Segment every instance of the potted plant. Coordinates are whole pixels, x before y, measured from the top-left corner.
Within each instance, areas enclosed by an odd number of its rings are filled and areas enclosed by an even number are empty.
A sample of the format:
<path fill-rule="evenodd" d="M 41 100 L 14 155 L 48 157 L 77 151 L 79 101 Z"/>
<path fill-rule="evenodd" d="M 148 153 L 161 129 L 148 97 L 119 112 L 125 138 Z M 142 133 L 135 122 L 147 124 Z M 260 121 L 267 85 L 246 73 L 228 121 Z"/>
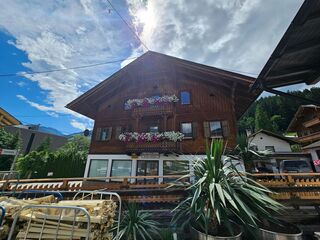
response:
<path fill-rule="evenodd" d="M 191 224 L 191 230 L 194 234 L 193 239 L 241 239 L 241 228 L 233 222 L 236 221 L 250 230 L 259 228 L 260 219 L 273 219 L 272 215 L 281 209 L 282 205 L 270 198 L 267 194 L 272 192 L 268 189 L 249 178 L 244 173 L 239 173 L 233 164 L 225 164 L 232 159 L 227 156 L 223 160 L 224 146 L 222 140 L 217 140 L 212 142 L 210 148 L 206 146 L 206 158 L 194 160 L 192 165 L 193 169 L 194 183 L 189 188 L 191 195 L 179 204 L 174 210 L 173 224 L 177 224 L 180 220 L 184 226 L 187 222 Z"/>
<path fill-rule="evenodd" d="M 141 240 L 139 239 L 147 240 L 153 240 L 155 235 L 159 235 L 159 230 L 158 225 L 159 225 L 156 221 L 152 220 L 152 216 L 150 213 L 139 211 L 137 204 L 133 203 L 129 203 L 127 206 L 127 210 L 120 224 L 120 230 L 118 235 L 113 239 L 118 240 L 124 239 L 127 240 Z"/>

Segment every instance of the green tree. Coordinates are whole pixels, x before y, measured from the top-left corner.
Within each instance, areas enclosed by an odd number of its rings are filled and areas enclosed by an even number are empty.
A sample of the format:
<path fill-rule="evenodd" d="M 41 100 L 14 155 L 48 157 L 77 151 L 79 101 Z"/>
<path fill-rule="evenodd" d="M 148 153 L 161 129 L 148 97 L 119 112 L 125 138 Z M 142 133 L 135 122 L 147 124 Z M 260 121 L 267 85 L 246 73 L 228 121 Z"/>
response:
<path fill-rule="evenodd" d="M 7 149 L 18 149 L 20 142 L 19 134 L 18 133 L 14 134 L 12 134 L 8 132 L 3 128 L 0 128 L 0 148 Z M 0 171 L 5 171 L 9 170 L 13 160 L 14 156 L 0 156 Z"/>
<path fill-rule="evenodd" d="M 85 137 L 81 136 L 76 136 L 55 152 L 50 151 L 50 139 L 45 139 L 44 141 L 36 150 L 31 152 L 25 156 L 18 159 L 17 168 L 21 175 L 21 177 L 28 178 L 59 177 L 82 177 L 84 173 L 87 156 L 89 149 L 90 140 Z M 50 172 L 54 173 L 50 176 L 48 176 L 49 171 Z"/>
<path fill-rule="evenodd" d="M 53 172 L 53 177 L 83 177 L 84 173 L 87 157 L 89 150 L 90 140 L 83 136 L 76 136 L 70 140 L 62 147 L 56 152 L 55 157 L 55 162 L 48 170 L 49 172 Z"/>
<path fill-rule="evenodd" d="M 273 131 L 272 124 L 266 112 L 261 105 L 258 105 L 256 109 L 255 116 L 255 131 L 259 131 L 259 130 L 263 129 L 271 131 Z"/>
<path fill-rule="evenodd" d="M 47 176 L 46 171 L 48 165 L 54 164 L 54 158 L 55 158 L 54 154 L 47 151 L 33 151 L 28 154 L 24 156 L 19 158 L 17 162 L 17 170 L 19 171 L 21 178 L 42 178 Z"/>

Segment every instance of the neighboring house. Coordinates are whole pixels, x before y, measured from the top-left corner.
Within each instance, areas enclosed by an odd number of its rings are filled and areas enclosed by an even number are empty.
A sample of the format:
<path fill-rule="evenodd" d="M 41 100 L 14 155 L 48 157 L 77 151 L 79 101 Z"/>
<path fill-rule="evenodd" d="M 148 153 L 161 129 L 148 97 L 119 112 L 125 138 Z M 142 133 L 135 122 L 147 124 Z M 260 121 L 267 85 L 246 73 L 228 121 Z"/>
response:
<path fill-rule="evenodd" d="M 0 106 L 0 128 L 4 126 L 18 125 L 22 123 L 21 122 L 9 113 L 2 108 Z"/>
<path fill-rule="evenodd" d="M 260 130 L 248 136 L 248 140 L 251 147 L 258 151 L 268 151 L 269 158 L 266 160 L 259 160 L 255 161 L 256 168 L 263 168 L 267 171 L 274 172 L 279 172 L 280 162 L 284 160 L 305 160 L 310 161 L 311 157 L 309 153 L 297 152 L 292 152 L 291 146 L 298 143 L 294 140 L 284 136 L 265 130 Z"/>
<path fill-rule="evenodd" d="M 297 140 L 301 145 L 305 146 L 320 140 L 320 108 L 319 106 L 311 105 L 301 105 L 295 114 L 288 127 L 287 132 L 296 132 L 298 136 Z"/>
<path fill-rule="evenodd" d="M 260 130 L 248 136 L 248 141 L 259 151 L 263 151 L 268 150 L 272 152 L 279 152 L 277 153 L 286 152 L 292 152 L 291 147 L 291 145 L 296 144 L 298 143 L 296 142 L 291 139 L 275 133 L 265 130 Z"/>
<path fill-rule="evenodd" d="M 50 146 L 51 150 L 55 150 L 62 146 L 67 142 L 67 138 L 63 136 L 50 133 L 41 131 L 41 130 L 38 125 L 17 125 L 15 126 L 7 126 L 6 125 L 5 130 L 13 134 L 19 133 L 19 134 L 21 141 L 21 148 L 20 153 L 25 154 L 26 154 L 36 149 L 42 143 L 48 138 L 50 138 Z"/>
<path fill-rule="evenodd" d="M 85 173 L 85 177 L 112 176 L 139 176 L 156 175 L 160 176 L 172 174 L 174 169 L 181 174 L 186 165 L 177 164 L 182 161 L 186 161 L 195 156 L 204 156 L 206 139 L 224 139 L 228 147 L 233 148 L 236 144 L 236 137 L 237 133 L 236 122 L 260 93 L 253 94 L 248 91 L 254 79 L 250 77 L 184 60 L 158 53 L 149 51 L 84 94 L 67 105 L 70 109 L 95 120 L 92 139 Z M 180 132 L 184 134 L 182 140 Z"/>

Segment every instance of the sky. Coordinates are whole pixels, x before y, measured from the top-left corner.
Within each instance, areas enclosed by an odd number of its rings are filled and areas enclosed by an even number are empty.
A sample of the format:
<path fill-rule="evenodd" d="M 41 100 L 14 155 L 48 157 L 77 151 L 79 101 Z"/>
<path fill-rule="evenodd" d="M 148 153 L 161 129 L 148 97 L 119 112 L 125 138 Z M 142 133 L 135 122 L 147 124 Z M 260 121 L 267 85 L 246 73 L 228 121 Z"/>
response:
<path fill-rule="evenodd" d="M 112 7 L 107 0 L 72 0 L 67 1 L 55 0 L 1 0 L 0 17 L 0 106 L 9 112 L 25 124 L 39 124 L 57 129 L 65 134 L 75 133 L 94 126 L 92 120 L 65 108 L 67 104 L 142 54 L 148 49 L 192 61 L 252 76 L 257 76 L 266 62 L 303 2 L 302 0 L 197 0 L 110 0 Z M 33 72 L 40 72 L 66 68 L 70 69 L 37 74 Z M 306 86 L 291 86 L 290 90 L 299 89 Z M 89 67 L 76 68 L 89 65 L 98 65 Z M 145 46 L 138 40 L 137 34 Z M 124 20 L 119 17 L 118 12 Z"/>

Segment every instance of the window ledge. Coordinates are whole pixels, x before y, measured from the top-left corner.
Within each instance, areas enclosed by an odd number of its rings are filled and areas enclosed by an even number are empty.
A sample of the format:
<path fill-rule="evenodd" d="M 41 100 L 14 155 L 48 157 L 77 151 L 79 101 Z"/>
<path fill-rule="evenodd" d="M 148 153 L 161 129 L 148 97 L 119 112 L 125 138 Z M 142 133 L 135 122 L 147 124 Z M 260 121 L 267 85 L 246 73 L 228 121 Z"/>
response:
<path fill-rule="evenodd" d="M 195 138 L 191 137 L 185 137 L 182 139 L 187 140 L 191 140 Z"/>

